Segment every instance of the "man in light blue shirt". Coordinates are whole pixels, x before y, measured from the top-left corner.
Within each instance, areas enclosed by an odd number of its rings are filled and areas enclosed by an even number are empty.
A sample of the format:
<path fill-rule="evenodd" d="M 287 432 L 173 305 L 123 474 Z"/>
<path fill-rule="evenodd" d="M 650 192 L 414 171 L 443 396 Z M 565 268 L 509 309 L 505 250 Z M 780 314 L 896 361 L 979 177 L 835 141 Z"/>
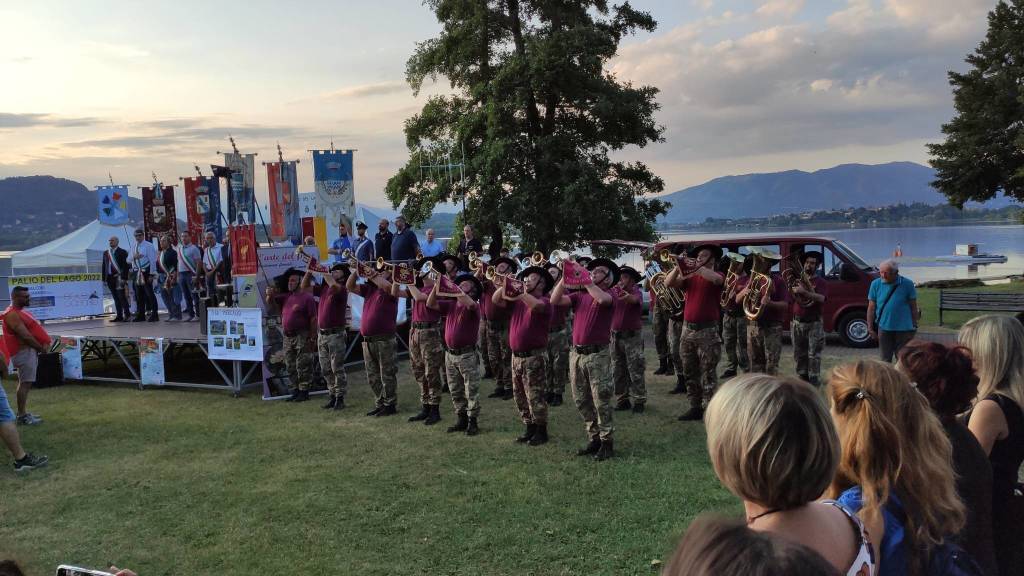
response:
<path fill-rule="evenodd" d="M 338 237 L 332 243 L 328 251 L 332 258 L 331 263 L 342 263 L 346 261 L 341 257 L 345 250 L 350 250 L 354 253 L 354 248 L 346 222 L 340 222 L 338 229 Z"/>
<path fill-rule="evenodd" d="M 879 342 L 881 359 L 890 363 L 895 354 L 907 343 L 914 338 L 918 326 L 919 314 L 916 301 L 917 297 L 915 285 L 910 279 L 900 276 L 897 261 L 887 260 L 880 264 L 879 269 L 881 277 L 874 280 L 869 288 L 867 318 L 869 334 Z"/>
<path fill-rule="evenodd" d="M 425 233 L 426 242 L 419 246 L 424 257 L 434 257 L 441 253 L 444 249 L 444 245 L 435 239 L 435 233 L 433 229 L 427 229 Z"/>

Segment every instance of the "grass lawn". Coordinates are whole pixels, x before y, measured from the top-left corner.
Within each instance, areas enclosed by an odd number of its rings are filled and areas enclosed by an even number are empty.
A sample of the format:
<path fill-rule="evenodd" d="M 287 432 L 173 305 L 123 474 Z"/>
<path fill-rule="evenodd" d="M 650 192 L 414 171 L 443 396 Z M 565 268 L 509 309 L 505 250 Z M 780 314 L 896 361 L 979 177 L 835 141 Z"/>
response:
<path fill-rule="evenodd" d="M 407 361 L 400 362 L 399 416 L 373 419 L 362 415 L 372 404 L 363 372 L 350 372 L 349 408 L 337 414 L 320 410 L 321 398 L 299 405 L 262 401 L 255 389 L 238 399 L 224 393 L 190 390 L 138 390 L 125 385 L 73 385 L 33 391 L 29 408 L 46 419 L 40 427 L 20 428 L 26 449 L 51 456 L 50 467 L 16 477 L 5 453 L 0 470 L 0 558 L 15 557 L 34 575 L 49 575 L 62 562 L 102 568 L 112 563 L 133 568 L 143 576 L 198 574 L 399 574 L 592 575 L 653 574 L 652 561 L 667 556 L 692 518 L 705 510 L 739 515 L 739 502 L 719 486 L 707 458 L 703 425 L 675 421 L 686 400 L 666 393 L 675 380 L 651 374 L 653 346 L 647 348 L 650 399 L 646 415 L 615 412 L 616 458 L 603 464 L 572 455 L 585 441 L 581 420 L 572 403 L 551 409 L 551 444 L 531 448 L 512 442 L 521 429 L 513 402 L 482 398 L 481 436 L 444 433 L 453 420 L 449 395 L 443 396 L 443 422 L 433 427 L 405 422 L 419 404 Z M 781 370 L 791 374 L 793 365 L 786 346 Z M 823 370 L 842 360 L 827 350 Z M 483 381 L 482 394 L 492 391 L 493 381 Z M 13 401 L 13 381 L 4 384 Z M 831 349 L 848 357 L 849 349 Z"/>
<path fill-rule="evenodd" d="M 922 311 L 921 326 L 930 329 L 939 327 L 939 318 L 938 307 L 940 290 L 933 288 L 918 288 L 918 303 Z M 957 330 L 968 320 L 983 313 L 972 311 L 948 311 L 943 313 L 943 329 Z M 1005 284 L 958 289 L 966 291 L 979 292 L 1004 293 L 1010 292 L 1017 293 L 1024 292 L 1024 282 L 1019 281 Z"/>

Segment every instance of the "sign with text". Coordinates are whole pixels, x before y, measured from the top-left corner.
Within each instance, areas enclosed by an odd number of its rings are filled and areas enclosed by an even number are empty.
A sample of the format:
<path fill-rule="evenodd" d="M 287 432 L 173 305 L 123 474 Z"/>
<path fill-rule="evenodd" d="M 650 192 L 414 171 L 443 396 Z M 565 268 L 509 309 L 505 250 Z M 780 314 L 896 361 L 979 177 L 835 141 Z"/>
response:
<path fill-rule="evenodd" d="M 262 311 L 258 308 L 209 308 L 207 314 L 208 358 L 213 359 L 251 361 L 262 361 L 264 352 L 263 347 L 263 332 Z"/>
<path fill-rule="evenodd" d="M 30 303 L 28 310 L 36 319 L 44 320 L 90 316 L 103 314 L 103 287 L 100 273 L 88 274 L 31 275 L 11 277 L 8 282 L 9 286 L 23 286 L 29 289 Z"/>
<path fill-rule="evenodd" d="M 164 338 L 139 338 L 140 364 L 140 371 L 141 383 L 144 385 L 162 385 L 166 383 L 164 361 Z"/>

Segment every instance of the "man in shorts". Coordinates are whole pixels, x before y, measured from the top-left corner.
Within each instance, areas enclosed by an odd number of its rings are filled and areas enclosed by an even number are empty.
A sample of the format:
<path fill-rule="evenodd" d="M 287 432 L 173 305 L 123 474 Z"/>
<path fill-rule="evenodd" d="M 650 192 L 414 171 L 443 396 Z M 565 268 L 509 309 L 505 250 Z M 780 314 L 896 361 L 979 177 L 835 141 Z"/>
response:
<path fill-rule="evenodd" d="M 18 371 L 19 381 L 17 392 L 18 423 L 25 425 L 33 425 L 41 423 L 42 419 L 35 415 L 27 412 L 27 400 L 29 392 L 36 379 L 39 353 L 45 352 L 51 341 L 45 330 L 27 309 L 30 302 L 29 289 L 17 285 L 11 292 L 11 305 L 2 313 L 3 342 L 6 352 L 10 354 L 11 362 Z"/>
<path fill-rule="evenodd" d="M 48 462 L 48 457 L 44 455 L 34 455 L 25 451 L 20 442 L 20 437 L 15 423 L 16 417 L 10 406 L 4 388 L 0 384 L 0 438 L 15 459 L 14 466 L 15 472 L 21 473 L 26 471 L 45 466 Z M 0 343 L 0 380 L 7 375 L 7 357 L 2 343 Z"/>

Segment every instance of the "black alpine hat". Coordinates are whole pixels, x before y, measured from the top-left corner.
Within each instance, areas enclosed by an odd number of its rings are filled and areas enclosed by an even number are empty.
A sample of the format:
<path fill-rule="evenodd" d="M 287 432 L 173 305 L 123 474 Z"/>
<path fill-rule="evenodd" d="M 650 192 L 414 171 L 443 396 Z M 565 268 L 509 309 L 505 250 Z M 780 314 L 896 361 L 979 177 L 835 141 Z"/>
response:
<path fill-rule="evenodd" d="M 446 261 L 450 261 L 454 263 L 454 268 L 457 272 L 463 268 L 463 263 L 461 259 L 454 255 L 447 253 L 442 253 L 434 257 L 435 265 L 440 273 L 446 273 L 447 269 L 444 264 Z"/>
<path fill-rule="evenodd" d="M 343 262 L 336 262 L 330 268 L 331 273 L 336 270 L 340 270 L 344 272 L 344 276 L 346 280 L 351 273 L 351 271 L 348 264 Z"/>
<path fill-rule="evenodd" d="M 472 298 L 475 300 L 479 301 L 483 294 L 483 286 L 479 279 L 477 279 L 473 274 L 461 274 L 454 279 L 455 284 L 460 285 L 464 281 L 469 281 L 473 283 L 476 293 Z"/>
<path fill-rule="evenodd" d="M 553 276 L 549 273 L 545 267 L 539 266 L 530 266 L 521 271 L 517 276 L 518 279 L 525 282 L 526 277 L 534 273 L 539 274 L 545 283 L 544 294 L 548 294 L 552 290 L 555 283 Z"/>
<path fill-rule="evenodd" d="M 709 249 L 712 253 L 712 263 L 717 263 L 722 258 L 723 252 L 722 248 L 714 244 L 706 243 L 690 248 L 687 253 L 692 258 L 696 258 L 703 249 Z"/>
<path fill-rule="evenodd" d="M 296 268 L 289 268 L 282 274 L 274 278 L 274 283 L 279 292 L 288 292 L 288 284 L 290 277 L 295 276 L 301 277 L 305 275 L 305 272 Z"/>
<path fill-rule="evenodd" d="M 627 275 L 632 277 L 635 283 L 641 282 L 642 276 L 639 271 L 629 266 L 623 266 L 619 268 L 620 276 Z"/>
<path fill-rule="evenodd" d="M 587 270 L 592 272 L 597 267 L 602 266 L 608 268 L 612 276 L 612 285 L 617 284 L 620 276 L 620 269 L 616 263 L 606 258 L 596 258 L 590 260 L 586 265 Z"/>
<path fill-rule="evenodd" d="M 490 261 L 488 264 L 491 267 L 496 267 L 503 263 L 507 264 L 513 272 L 519 270 L 519 263 L 515 260 L 511 258 L 507 257 L 500 257 Z"/>
<path fill-rule="evenodd" d="M 817 251 L 805 251 L 800 254 L 799 259 L 801 264 L 805 263 L 806 259 L 812 257 L 816 258 L 816 259 L 820 265 L 823 261 L 823 256 L 821 252 Z"/>

